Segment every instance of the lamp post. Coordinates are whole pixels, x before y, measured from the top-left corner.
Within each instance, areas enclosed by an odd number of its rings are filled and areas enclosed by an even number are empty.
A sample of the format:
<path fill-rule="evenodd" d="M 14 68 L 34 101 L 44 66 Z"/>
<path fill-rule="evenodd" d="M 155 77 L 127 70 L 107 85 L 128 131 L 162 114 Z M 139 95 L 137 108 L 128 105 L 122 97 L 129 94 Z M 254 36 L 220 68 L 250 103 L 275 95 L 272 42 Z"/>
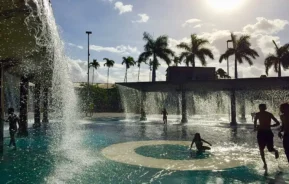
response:
<path fill-rule="evenodd" d="M 227 60 L 227 74 L 229 77 L 229 57 Z M 227 51 L 229 48 L 229 42 L 234 42 L 231 40 L 227 40 Z"/>
<path fill-rule="evenodd" d="M 89 46 L 90 46 L 89 43 L 89 35 L 93 33 L 90 31 L 86 31 L 86 33 L 88 36 L 88 70 L 87 75 L 88 73 L 87 86 L 87 98 L 89 101 L 89 67 L 90 69 L 89 62 L 90 55 Z"/>
<path fill-rule="evenodd" d="M 227 74 L 229 77 L 229 58 L 227 58 Z M 231 118 L 231 113 L 232 113 L 233 116 L 233 113 L 232 112 L 230 113 L 230 104 L 228 104 L 228 109 L 229 113 L 228 111 L 229 117 L 229 121 Z M 229 42 L 234 42 L 231 40 L 227 40 L 227 51 L 229 48 Z"/>

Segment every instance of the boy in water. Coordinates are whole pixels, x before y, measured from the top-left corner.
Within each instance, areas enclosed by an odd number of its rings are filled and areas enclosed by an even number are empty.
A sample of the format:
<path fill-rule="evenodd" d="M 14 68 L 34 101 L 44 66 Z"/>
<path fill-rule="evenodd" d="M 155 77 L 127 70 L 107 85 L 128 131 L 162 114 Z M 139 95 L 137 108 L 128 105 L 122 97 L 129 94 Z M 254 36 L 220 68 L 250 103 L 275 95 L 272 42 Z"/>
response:
<path fill-rule="evenodd" d="M 8 117 L 6 121 L 9 122 L 9 126 L 10 140 L 9 146 L 10 148 L 12 144 L 13 145 L 15 150 L 16 148 L 15 135 L 17 131 L 17 123 L 19 123 L 19 118 L 14 114 L 14 110 L 13 108 L 9 108 L 8 111 Z"/>
<path fill-rule="evenodd" d="M 191 150 L 193 145 L 195 142 L 198 151 L 201 152 L 206 150 L 210 150 L 211 148 L 207 146 L 203 146 L 203 142 L 204 142 L 210 145 L 211 147 L 212 145 L 210 143 L 202 139 L 199 133 L 196 133 L 193 140 L 192 141 L 190 148 Z"/>
<path fill-rule="evenodd" d="M 265 174 L 266 175 L 268 170 L 264 152 L 266 146 L 269 152 L 274 152 L 275 154 L 275 156 L 276 160 L 279 156 L 279 155 L 278 151 L 274 148 L 274 144 L 273 139 L 274 135 L 271 129 L 271 127 L 276 127 L 280 125 L 279 121 L 270 113 L 266 111 L 267 107 L 266 108 L 266 104 L 260 104 L 259 107 L 260 112 L 256 113 L 254 121 L 254 131 L 258 131 L 257 134 L 257 138 L 260 151 L 261 158 L 264 164 Z M 273 125 L 271 125 L 271 120 L 274 120 L 276 123 Z M 259 126 L 257 126 L 257 122 L 259 119 Z"/>
<path fill-rule="evenodd" d="M 288 162 L 289 162 L 289 104 L 287 103 L 283 104 L 282 103 L 280 107 L 280 111 L 282 114 L 280 116 L 281 121 L 282 125 L 280 131 L 278 135 L 282 140 L 283 137 L 283 145 Z M 282 132 L 284 132 L 283 136 L 282 133 Z"/>
<path fill-rule="evenodd" d="M 165 107 L 162 112 L 163 116 L 163 120 L 164 124 L 167 124 L 167 116 L 168 114 Z"/>

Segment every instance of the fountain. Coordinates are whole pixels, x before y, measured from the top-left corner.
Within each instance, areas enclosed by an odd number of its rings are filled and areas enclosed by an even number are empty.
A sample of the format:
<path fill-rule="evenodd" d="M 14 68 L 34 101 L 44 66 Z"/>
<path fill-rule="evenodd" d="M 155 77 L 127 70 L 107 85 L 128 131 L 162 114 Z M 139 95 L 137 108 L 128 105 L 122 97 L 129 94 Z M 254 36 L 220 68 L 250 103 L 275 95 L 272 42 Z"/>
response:
<path fill-rule="evenodd" d="M 16 140 L 19 147 L 17 151 L 13 151 L 7 148 L 0 162 L 0 183 L 174 183 L 264 183 L 268 180 L 262 176 L 262 169 L 256 156 L 258 152 L 256 145 L 255 136 L 250 129 L 232 129 L 219 127 L 219 122 L 229 123 L 228 110 L 240 115 L 240 119 L 249 118 L 245 115 L 256 109 L 255 103 L 266 102 L 270 110 L 277 109 L 277 104 L 288 99 L 288 93 L 283 89 L 288 87 L 288 78 L 278 79 L 268 79 L 195 81 L 179 84 L 167 82 L 145 83 L 128 83 L 118 84 L 123 105 L 128 121 L 112 118 L 102 118 L 87 120 L 79 120 L 77 97 L 74 92 L 72 83 L 69 78 L 68 61 L 63 52 L 63 44 L 60 38 L 49 1 L 45 0 L 28 0 L 24 2 L 15 0 L 13 5 L 10 0 L 1 1 L 7 8 L 17 7 L 5 14 L 6 24 L 11 16 L 19 15 L 26 17 L 16 21 L 27 32 L 20 42 L 25 43 L 25 39 L 29 44 L 19 44 L 15 50 L 26 51 L 22 57 L 15 51 L 10 52 L 4 44 L 1 52 L 5 52 L 5 58 L 1 58 L 3 63 L 6 57 L 10 61 L 9 69 L 5 75 L 5 84 L 10 85 L 4 90 L 12 94 L 5 94 L 9 106 L 17 106 L 19 98 L 12 96 L 20 90 L 12 88 L 12 78 L 16 77 L 18 81 L 22 78 L 21 98 L 28 100 L 27 87 L 33 83 L 35 114 L 35 118 L 39 123 L 39 103 L 44 107 L 42 123 L 46 122 L 48 126 L 42 129 L 31 129 L 28 137 Z M 199 157 L 189 152 L 190 141 L 197 132 L 213 144 L 211 151 Z M 284 165 L 284 154 L 278 164 L 269 154 L 271 179 L 280 167 Z M 169 123 L 165 127 L 161 122 L 160 112 L 165 106 L 169 113 Z M 10 34 L 4 34 L 11 40 L 17 29 L 12 25 Z M 23 20 L 26 24 L 20 24 L 19 20 Z M 231 108 L 232 100 L 236 108 Z M 16 60 L 11 60 L 11 56 L 15 56 Z M 269 81 L 273 86 L 267 87 Z M 50 118 L 48 123 L 48 108 Z M 233 101 L 231 95 L 235 97 Z"/>
<path fill-rule="evenodd" d="M 55 183 L 67 180 L 73 178 L 75 173 L 79 172 L 82 168 L 94 163 L 94 159 L 92 159 L 85 148 L 81 146 L 83 136 L 78 127 L 75 123 L 79 117 L 77 105 L 77 97 L 74 91 L 73 84 L 70 80 L 68 64 L 68 60 L 64 54 L 63 43 L 60 38 L 49 0 L 35 0 L 15 1 L 5 0 L 0 3 L 0 11 L 4 16 L 0 22 L 1 33 L 0 38 L 5 41 L 0 43 L 0 61 L 8 66 L 3 70 L 9 73 L 8 76 L 12 76 L 21 79 L 20 97 L 22 105 L 20 103 L 20 119 L 26 127 L 21 127 L 27 130 L 27 115 L 28 87 L 29 83 L 34 83 L 35 128 L 40 126 L 40 102 L 43 102 L 43 118 L 42 122 L 48 125 L 47 133 L 53 138 L 48 150 L 50 155 L 56 155 L 49 158 L 56 161 L 59 157 L 64 159 L 59 160 L 55 168 L 47 178 L 48 183 Z M 6 99 L 9 99 L 8 105 L 15 107 L 14 97 L 7 95 Z M 49 115 L 52 119 L 48 122 L 48 101 L 49 103 Z M 6 84 L 10 86 L 11 83 L 6 76 L 7 80 Z M 70 172 L 65 171 L 68 164 L 70 168 Z M 8 87 L 5 92 L 10 92 L 12 89 Z M 43 97 L 42 101 L 39 97 Z M 21 37 L 16 36 L 21 34 Z"/>

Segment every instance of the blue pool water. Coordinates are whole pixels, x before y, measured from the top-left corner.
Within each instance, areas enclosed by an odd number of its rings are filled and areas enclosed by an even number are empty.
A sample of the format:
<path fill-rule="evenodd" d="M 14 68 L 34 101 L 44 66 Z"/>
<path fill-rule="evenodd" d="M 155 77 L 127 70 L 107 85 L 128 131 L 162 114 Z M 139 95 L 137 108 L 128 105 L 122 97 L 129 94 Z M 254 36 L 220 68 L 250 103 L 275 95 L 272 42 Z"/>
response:
<path fill-rule="evenodd" d="M 269 171 L 269 177 L 263 177 L 262 163 L 259 157 L 256 142 L 256 134 L 249 128 L 241 128 L 233 130 L 219 123 L 204 122 L 196 121 L 196 123 L 192 122 L 186 125 L 181 125 L 171 120 L 167 126 L 162 125 L 161 120 L 155 120 L 146 122 L 132 121 L 125 121 L 121 118 L 97 118 L 90 120 L 81 120 L 77 130 L 67 130 L 63 132 L 62 136 L 56 135 L 55 130 L 50 128 L 38 130 L 29 129 L 30 133 L 28 138 L 17 139 L 18 149 L 15 151 L 7 147 L 7 148 L 0 162 L 0 183 L 98 183 L 131 183 L 135 184 L 140 183 L 181 183 L 185 184 L 190 183 L 223 183 L 227 184 L 236 183 L 265 183 L 274 182 L 280 183 L 288 181 L 288 173 L 279 174 L 280 169 L 279 166 L 283 166 L 285 162 L 283 150 L 281 150 L 281 160 L 275 161 L 272 155 L 266 153 L 268 161 Z M 242 151 L 248 151 L 256 155 L 255 162 L 245 165 L 226 169 L 183 171 L 171 170 L 167 170 L 145 167 L 138 165 L 132 165 L 111 161 L 102 155 L 101 150 L 114 144 L 136 141 L 162 140 L 185 141 L 190 141 L 196 132 L 200 133 L 204 139 L 212 143 L 213 152 L 229 152 L 233 150 L 243 157 Z M 135 150 L 136 153 L 146 157 L 161 159 L 194 161 L 194 159 L 200 159 L 205 162 L 207 158 L 215 156 L 209 152 L 198 156 L 193 148 L 193 157 L 191 157 L 187 147 L 178 145 L 157 145 L 155 146 L 142 146 Z M 277 147 L 281 147 L 281 141 L 276 139 L 276 143 Z M 7 145 L 10 139 L 5 139 Z M 219 160 L 219 162 L 225 162 L 225 160 Z"/>
<path fill-rule="evenodd" d="M 195 150 L 188 150 L 188 147 L 180 145 L 155 145 L 153 146 L 143 146 L 136 149 L 135 150 L 136 153 L 144 156 L 149 157 L 161 159 L 183 160 L 205 159 L 211 156 L 211 154 L 209 151 L 203 152 L 199 152 Z"/>

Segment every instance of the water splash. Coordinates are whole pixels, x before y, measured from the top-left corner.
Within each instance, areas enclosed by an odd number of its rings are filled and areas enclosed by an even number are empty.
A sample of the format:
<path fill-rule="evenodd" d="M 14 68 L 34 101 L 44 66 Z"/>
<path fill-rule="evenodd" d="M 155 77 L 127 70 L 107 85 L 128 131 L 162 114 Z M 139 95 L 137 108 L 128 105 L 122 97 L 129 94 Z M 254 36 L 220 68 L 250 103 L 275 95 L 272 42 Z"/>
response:
<path fill-rule="evenodd" d="M 37 45 L 40 53 L 43 47 L 46 48 L 44 52 L 46 53 L 48 63 L 45 67 L 53 71 L 51 86 L 52 101 L 51 108 L 54 110 L 51 116 L 58 121 L 51 122 L 51 129 L 54 142 L 50 147 L 49 151 L 55 156 L 55 168 L 46 179 L 47 183 L 59 183 L 61 182 L 66 183 L 74 178 L 76 174 L 85 168 L 88 167 L 94 163 L 95 159 L 91 157 L 91 154 L 87 148 L 83 146 L 84 136 L 76 121 L 79 119 L 79 115 L 77 105 L 77 97 L 74 91 L 73 84 L 70 79 L 68 63 L 68 59 L 64 53 L 64 45 L 60 37 L 51 6 L 50 2 L 46 0 L 41 1 L 37 0 L 26 0 L 26 5 L 31 8 L 32 11 L 25 21 L 30 30 L 31 34 L 35 35 Z M 49 77 L 49 75 L 44 70 L 43 74 Z M 36 25 L 35 22 L 42 23 Z"/>

